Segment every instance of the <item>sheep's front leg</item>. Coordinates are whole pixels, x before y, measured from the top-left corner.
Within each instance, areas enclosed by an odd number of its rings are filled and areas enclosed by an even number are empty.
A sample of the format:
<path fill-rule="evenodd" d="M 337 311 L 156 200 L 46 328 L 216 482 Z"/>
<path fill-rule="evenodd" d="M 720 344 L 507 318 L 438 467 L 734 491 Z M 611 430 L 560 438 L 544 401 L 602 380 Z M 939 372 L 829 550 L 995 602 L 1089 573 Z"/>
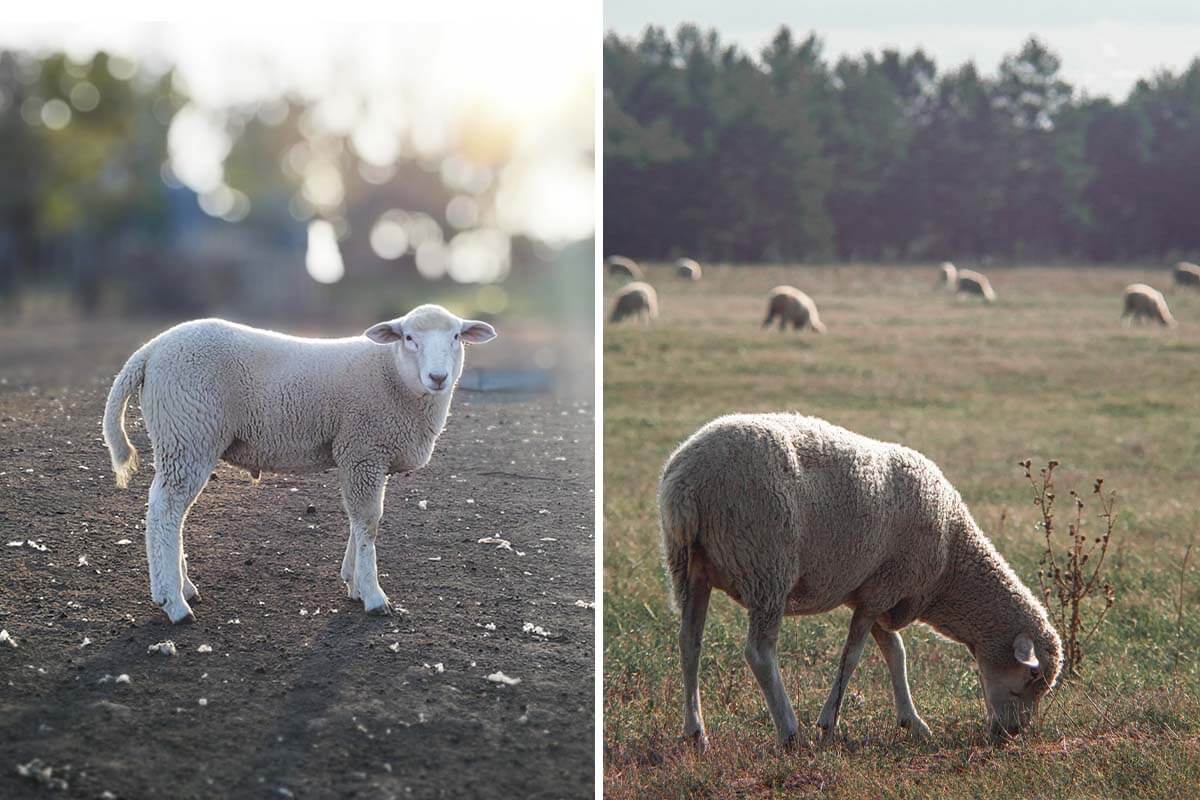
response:
<path fill-rule="evenodd" d="M 387 477 L 384 469 L 367 467 L 360 464 L 355 464 L 343 469 L 342 482 L 343 499 L 350 523 L 350 540 L 354 547 L 354 565 L 353 586 L 368 613 L 389 615 L 393 612 L 390 601 L 379 585 L 378 581 L 375 545 L 382 513 Z"/>
<path fill-rule="evenodd" d="M 875 614 L 866 611 L 860 606 L 853 614 L 847 639 L 840 660 L 839 669 L 832 688 L 818 720 L 818 725 L 822 730 L 822 739 L 829 740 L 834 735 L 842 701 L 851 676 L 859 661 L 865 645 L 867 636 L 874 624 Z"/>
<path fill-rule="evenodd" d="M 916 738 L 928 738 L 932 732 L 916 711 L 911 696 L 907 677 L 905 648 L 898 632 L 886 630 L 877 624 L 871 628 L 872 635 L 880 649 L 888 668 L 892 684 L 900 727 L 907 730 Z"/>

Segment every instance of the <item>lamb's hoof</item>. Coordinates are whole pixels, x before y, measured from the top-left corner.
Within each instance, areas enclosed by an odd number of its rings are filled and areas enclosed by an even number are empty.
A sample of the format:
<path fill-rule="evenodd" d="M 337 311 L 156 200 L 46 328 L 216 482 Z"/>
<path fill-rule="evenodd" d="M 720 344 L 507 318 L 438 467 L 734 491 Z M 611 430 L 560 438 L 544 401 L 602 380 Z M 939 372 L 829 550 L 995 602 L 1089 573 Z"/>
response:
<path fill-rule="evenodd" d="M 708 742 L 706 734 L 701 730 L 689 734 L 685 733 L 683 737 L 697 755 L 702 755 L 708 750 Z"/>
<path fill-rule="evenodd" d="M 361 600 L 360 596 L 353 584 L 352 580 L 346 583 L 347 595 L 350 600 Z"/>
<path fill-rule="evenodd" d="M 817 723 L 820 731 L 819 739 L 822 744 L 829 744 L 833 742 L 835 737 L 835 726 L 827 723 Z"/>
<path fill-rule="evenodd" d="M 202 598 L 200 592 L 196 586 L 192 586 L 190 590 L 185 589 L 184 598 L 187 602 L 192 603 L 200 602 Z"/>
<path fill-rule="evenodd" d="M 366 607 L 366 613 L 375 616 L 393 616 L 393 607 L 389 599 L 385 597 L 382 602 L 376 605 Z"/>

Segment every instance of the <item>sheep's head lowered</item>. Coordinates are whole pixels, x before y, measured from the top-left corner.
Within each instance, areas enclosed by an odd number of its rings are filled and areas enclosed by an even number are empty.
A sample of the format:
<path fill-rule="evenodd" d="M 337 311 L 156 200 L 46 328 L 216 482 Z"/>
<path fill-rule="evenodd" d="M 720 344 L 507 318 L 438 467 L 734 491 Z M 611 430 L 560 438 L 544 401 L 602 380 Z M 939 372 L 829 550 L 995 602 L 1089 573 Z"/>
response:
<path fill-rule="evenodd" d="M 1053 687 L 1061 668 L 1061 643 L 1056 633 L 1050 628 L 1032 635 L 1020 632 L 1007 648 L 1000 642 L 993 649 L 984 645 L 978 648 L 976 655 L 992 736 L 1012 735 L 1018 733 L 1029 724 L 1037 710 L 1040 699 Z"/>
<path fill-rule="evenodd" d="M 377 344 L 392 346 L 397 369 L 403 382 L 416 393 L 437 395 L 452 390 L 462 372 L 464 360 L 463 344 L 488 342 L 497 336 L 493 326 L 481 321 L 463 320 L 438 305 L 421 305 L 401 318 L 376 324 L 363 334 Z"/>

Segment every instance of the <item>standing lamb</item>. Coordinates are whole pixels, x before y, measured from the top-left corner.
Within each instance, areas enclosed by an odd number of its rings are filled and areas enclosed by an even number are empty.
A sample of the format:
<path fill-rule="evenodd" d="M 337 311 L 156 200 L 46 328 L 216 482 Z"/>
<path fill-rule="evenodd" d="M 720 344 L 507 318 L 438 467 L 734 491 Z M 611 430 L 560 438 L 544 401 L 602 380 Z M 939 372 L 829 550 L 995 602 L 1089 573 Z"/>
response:
<path fill-rule="evenodd" d="M 1178 262 L 1173 271 L 1173 276 L 1176 284 L 1183 286 L 1200 286 L 1200 266 L 1187 262 Z"/>
<path fill-rule="evenodd" d="M 971 294 L 980 296 L 989 303 L 996 301 L 996 294 L 986 276 L 981 273 L 967 269 L 958 269 L 957 276 L 956 293 L 961 294 Z"/>
<path fill-rule="evenodd" d="M 780 413 L 730 415 L 714 420 L 697 431 L 670 456 L 662 474 L 658 494 L 665 562 L 681 617 L 680 642 L 684 689 L 684 732 L 702 750 L 706 745 L 697 674 L 704 623 L 711 590 L 717 587 L 749 611 L 749 626 L 745 657 L 760 686 L 781 740 L 791 744 L 799 727 L 780 675 L 775 646 L 783 615 L 815 615 L 845 605 L 854 610 L 833 687 L 817 721 L 825 739 L 834 733 L 843 696 L 869 634 L 876 640 L 889 670 L 900 726 L 921 737 L 930 733 L 911 702 L 903 645 L 898 631 L 918 619 L 968 648 L 977 662 L 993 733 L 1015 733 L 1029 721 L 1042 695 L 1054 684 L 1061 666 L 1061 643 L 1043 608 L 977 526 L 959 494 L 931 461 L 911 449 L 866 438 L 816 418 Z"/>
<path fill-rule="evenodd" d="M 616 323 L 627 317 L 636 315 L 639 320 L 648 323 L 655 319 L 658 314 L 657 298 L 655 289 L 647 283 L 639 282 L 634 282 L 624 286 L 616 293 L 610 322 Z"/>
<path fill-rule="evenodd" d="M 255 479 L 263 471 L 307 473 L 336 467 L 351 530 L 340 573 L 351 599 L 361 599 L 368 613 L 391 614 L 391 603 L 378 584 L 375 546 L 388 475 L 422 468 L 429 460 L 447 417 L 453 391 L 463 367 L 464 344 L 490 341 L 497 333 L 487 323 L 459 318 L 438 305 L 422 305 L 401 318 L 371 326 L 363 336 L 329 340 L 300 338 L 214 319 L 187 322 L 163 332 L 134 353 L 117 376 L 108 397 L 102 429 L 119 487 L 126 487 L 139 459 L 124 430 L 124 414 L 129 398 L 139 389 L 143 417 L 154 451 L 155 474 L 149 492 L 146 530 L 151 596 L 174 623 L 194 618 L 188 601 L 200 598 L 188 575 L 181 528 L 219 459 L 248 470 Z"/>
<path fill-rule="evenodd" d="M 633 281 L 639 281 L 643 279 L 643 272 L 639 265 L 632 259 L 618 255 L 612 255 L 606 261 L 609 275 L 615 277 L 623 277 Z"/>
<path fill-rule="evenodd" d="M 1176 323 L 1161 292 L 1145 284 L 1137 283 L 1127 286 L 1124 292 L 1124 306 L 1121 318 L 1128 327 L 1132 320 L 1148 319 L 1159 323 L 1164 326 L 1173 327 Z"/>
<path fill-rule="evenodd" d="M 945 289 L 952 292 L 957 290 L 957 283 L 958 281 L 957 270 L 954 264 L 948 261 L 941 264 L 937 284 L 937 288 Z"/>
<path fill-rule="evenodd" d="M 680 278 L 688 280 L 696 281 L 700 280 L 702 273 L 701 265 L 695 260 L 688 258 L 680 258 L 675 263 L 677 274 Z"/>
<path fill-rule="evenodd" d="M 768 294 L 768 306 L 767 315 L 761 326 L 768 327 L 778 317 L 780 331 L 784 331 L 789 321 L 795 330 L 800 330 L 807 326 L 817 333 L 826 333 L 826 326 L 821 322 L 815 303 L 808 295 L 792 286 L 783 285 L 773 288 Z"/>

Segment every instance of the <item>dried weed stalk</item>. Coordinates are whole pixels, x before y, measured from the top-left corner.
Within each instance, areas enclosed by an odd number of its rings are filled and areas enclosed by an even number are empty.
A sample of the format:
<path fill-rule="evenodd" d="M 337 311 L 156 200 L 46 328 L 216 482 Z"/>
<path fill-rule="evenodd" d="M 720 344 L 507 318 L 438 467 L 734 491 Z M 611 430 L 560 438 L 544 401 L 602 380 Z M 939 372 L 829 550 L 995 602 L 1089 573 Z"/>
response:
<path fill-rule="evenodd" d="M 1103 522 L 1103 534 L 1093 537 L 1084 532 L 1084 500 L 1072 490 L 1069 495 L 1074 499 L 1074 515 L 1068 524 L 1065 538 L 1056 534 L 1055 511 L 1054 470 L 1060 463 L 1052 460 L 1034 476 L 1031 471 L 1031 460 L 1021 462 L 1033 492 L 1034 504 L 1039 508 L 1045 547 L 1038 574 L 1042 596 L 1053 621 L 1063 637 L 1064 676 L 1077 675 L 1088 643 L 1105 618 L 1115 599 L 1114 588 L 1103 578 L 1103 568 L 1115 521 L 1115 490 L 1105 494 L 1102 477 L 1095 480 L 1092 491 L 1100 505 L 1099 519 Z M 1083 620 L 1082 608 L 1093 594 L 1103 598 L 1103 605 L 1089 626 Z"/>

